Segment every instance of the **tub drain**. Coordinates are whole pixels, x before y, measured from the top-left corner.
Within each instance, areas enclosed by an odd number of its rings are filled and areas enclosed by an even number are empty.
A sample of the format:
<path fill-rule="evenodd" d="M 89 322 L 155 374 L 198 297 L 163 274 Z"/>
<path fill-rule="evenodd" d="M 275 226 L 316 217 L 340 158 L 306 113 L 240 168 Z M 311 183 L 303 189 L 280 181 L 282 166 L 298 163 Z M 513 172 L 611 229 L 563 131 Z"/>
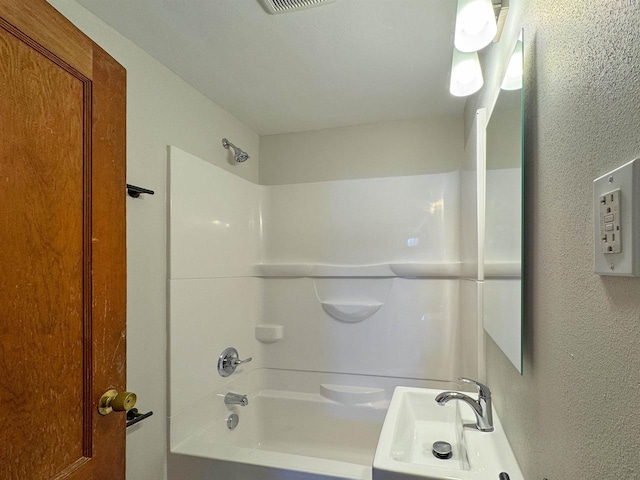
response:
<path fill-rule="evenodd" d="M 434 456 L 439 459 L 450 459 L 452 456 L 452 446 L 447 442 L 442 441 L 438 441 L 433 444 L 432 452 Z"/>
<path fill-rule="evenodd" d="M 239 422 L 239 416 L 236 414 L 231 414 L 227 419 L 227 425 L 228 429 L 232 430 L 236 428 Z"/>

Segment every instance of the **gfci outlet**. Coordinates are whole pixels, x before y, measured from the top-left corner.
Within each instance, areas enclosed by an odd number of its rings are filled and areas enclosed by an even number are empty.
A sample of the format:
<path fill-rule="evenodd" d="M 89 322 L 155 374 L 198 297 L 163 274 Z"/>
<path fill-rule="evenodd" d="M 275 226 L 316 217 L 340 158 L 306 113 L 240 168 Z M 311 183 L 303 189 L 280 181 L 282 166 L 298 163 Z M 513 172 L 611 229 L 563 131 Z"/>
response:
<path fill-rule="evenodd" d="M 640 159 L 636 159 L 593 181 L 594 215 L 594 238 L 595 272 L 601 275 L 634 276 L 640 276 Z"/>
<path fill-rule="evenodd" d="M 600 196 L 600 213 L 599 217 L 601 253 L 606 254 L 617 253 L 621 253 L 621 238 L 622 234 L 621 227 L 620 199 L 621 195 L 620 188 Z"/>

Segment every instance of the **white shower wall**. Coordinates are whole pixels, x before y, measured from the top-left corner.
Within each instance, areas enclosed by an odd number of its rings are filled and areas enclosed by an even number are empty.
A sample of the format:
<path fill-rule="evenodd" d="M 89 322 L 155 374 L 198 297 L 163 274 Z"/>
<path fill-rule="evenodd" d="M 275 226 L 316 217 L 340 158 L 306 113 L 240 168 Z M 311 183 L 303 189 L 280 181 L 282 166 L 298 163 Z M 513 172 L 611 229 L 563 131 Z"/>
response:
<path fill-rule="evenodd" d="M 297 262 L 315 264 L 348 265 L 386 264 L 396 262 L 457 262 L 459 254 L 458 212 L 459 208 L 459 174 L 455 171 L 447 173 L 396 177 L 268 186 L 264 187 L 263 234 L 263 261 L 269 263 Z"/>
<path fill-rule="evenodd" d="M 486 226 L 485 249 L 485 276 L 520 276 L 520 267 L 522 252 L 522 167 L 514 168 L 490 169 L 486 170 Z"/>
<path fill-rule="evenodd" d="M 449 381 L 461 374 L 473 375 L 477 359 L 474 339 L 462 338 L 459 309 L 460 193 L 458 172 L 401 177 L 265 186 L 251 183 L 174 147 L 170 147 L 169 182 L 170 413 L 172 434 L 190 422 L 197 425 L 198 411 L 206 411 L 215 396 L 228 382 L 260 367 Z M 340 305 L 383 304 L 371 317 L 357 323 L 341 322 L 324 311 L 321 301 Z M 241 357 L 252 356 L 254 361 L 238 369 L 230 379 L 221 378 L 216 371 L 217 356 L 229 345 L 238 348 Z M 263 343 L 255 339 L 254 330 L 257 324 L 282 325 L 285 337 L 274 343 Z M 421 278 L 405 278 L 413 267 Z"/>
<path fill-rule="evenodd" d="M 456 349 L 458 344 L 458 281 L 450 279 L 358 278 L 268 278 L 263 282 L 264 308 L 263 315 L 267 322 L 284 325 L 284 337 L 280 342 L 262 345 L 261 354 L 265 367 L 291 369 L 423 379 L 450 380 L 459 375 L 459 362 Z M 359 323 L 347 323 L 335 320 L 322 309 L 319 300 L 326 299 L 342 303 L 355 300 L 365 302 L 369 300 L 383 302 L 384 306 L 372 316 Z M 322 298 L 316 293 L 322 289 L 327 296 Z"/>
<path fill-rule="evenodd" d="M 181 279 L 252 276 L 251 266 L 259 261 L 260 254 L 260 212 L 262 187 L 223 170 L 210 163 L 188 154 L 175 147 L 169 147 L 170 162 L 168 183 L 169 195 L 169 279 Z"/>
<path fill-rule="evenodd" d="M 486 299 L 483 312 L 484 328 L 518 370 L 522 369 L 522 322 L 518 321 L 521 317 L 521 292 L 522 288 L 521 269 L 522 241 L 522 168 L 508 168 L 488 169 L 486 173 L 487 190 L 486 201 L 486 234 L 484 291 Z"/>

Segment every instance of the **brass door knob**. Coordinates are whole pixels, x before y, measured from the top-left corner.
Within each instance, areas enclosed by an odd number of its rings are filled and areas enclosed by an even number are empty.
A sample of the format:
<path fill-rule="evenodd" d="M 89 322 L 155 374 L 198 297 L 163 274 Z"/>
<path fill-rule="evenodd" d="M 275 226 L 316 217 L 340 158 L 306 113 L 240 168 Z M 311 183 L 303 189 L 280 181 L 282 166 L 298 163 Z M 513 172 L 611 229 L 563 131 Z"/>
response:
<path fill-rule="evenodd" d="M 136 393 L 126 392 L 119 393 L 115 390 L 111 389 L 104 393 L 99 400 L 98 411 L 101 415 L 107 415 L 114 411 L 122 411 L 126 412 L 130 410 L 135 406 L 137 399 Z"/>

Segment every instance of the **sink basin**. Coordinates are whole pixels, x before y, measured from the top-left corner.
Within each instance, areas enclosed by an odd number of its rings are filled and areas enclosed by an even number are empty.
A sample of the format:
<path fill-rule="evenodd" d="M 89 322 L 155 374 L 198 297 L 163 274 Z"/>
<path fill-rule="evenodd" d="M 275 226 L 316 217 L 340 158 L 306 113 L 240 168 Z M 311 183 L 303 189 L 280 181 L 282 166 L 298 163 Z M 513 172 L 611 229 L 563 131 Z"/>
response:
<path fill-rule="evenodd" d="M 499 480 L 500 472 L 506 472 L 511 480 L 524 480 L 494 408 L 494 432 L 481 432 L 465 425 L 475 425 L 475 417 L 470 407 L 458 401 L 452 401 L 443 406 L 437 404 L 434 397 L 442 391 L 432 389 L 396 387 L 383 426 L 373 463 L 373 480 Z M 448 459 L 438 459 L 432 452 L 432 445 L 438 441 L 448 442 L 452 448 L 452 456 Z"/>

